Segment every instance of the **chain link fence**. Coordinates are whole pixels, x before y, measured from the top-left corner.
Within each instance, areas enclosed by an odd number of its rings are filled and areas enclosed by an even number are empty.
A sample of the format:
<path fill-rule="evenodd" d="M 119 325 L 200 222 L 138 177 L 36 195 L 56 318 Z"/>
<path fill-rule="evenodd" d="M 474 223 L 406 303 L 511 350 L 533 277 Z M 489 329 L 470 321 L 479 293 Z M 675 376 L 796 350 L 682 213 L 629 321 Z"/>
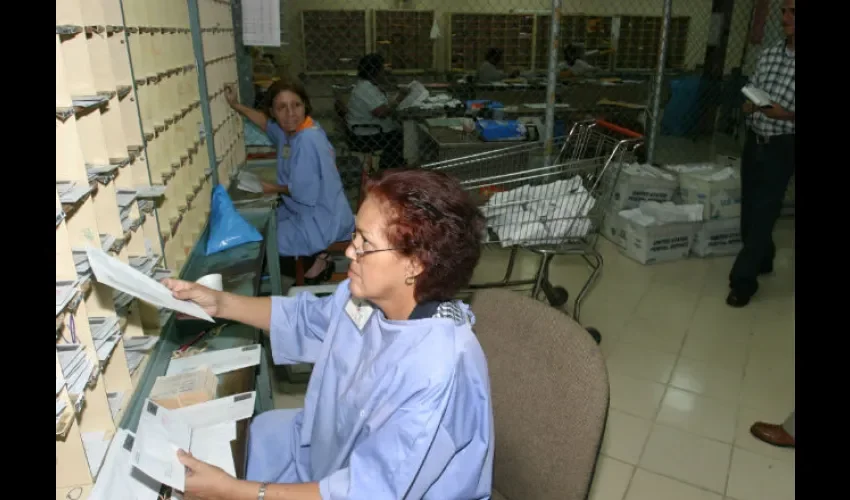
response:
<path fill-rule="evenodd" d="M 555 137 L 567 133 L 572 122 L 587 117 L 601 117 L 647 134 L 649 159 L 657 163 L 707 161 L 717 154 L 738 155 L 744 135 L 740 90 L 762 49 L 782 40 L 780 0 L 283 0 L 281 4 L 281 48 L 249 48 L 253 59 L 254 105 L 263 107 L 264 90 L 275 76 L 298 75 L 308 89 L 315 118 L 328 133 L 336 147 L 344 180 L 354 190 L 362 164 L 372 168 L 429 163 L 499 147 L 476 139 L 464 117 L 465 107 L 481 106 L 489 117 L 522 118 L 533 136 L 546 137 L 548 107 Z M 553 105 L 546 97 L 550 50 L 554 52 L 556 86 Z M 556 44 L 551 43 L 553 4 L 560 4 Z M 262 143 L 261 135 L 248 131 L 249 145 Z M 405 98 L 404 85 L 419 82 Z M 663 72 L 658 70 L 664 44 Z"/>

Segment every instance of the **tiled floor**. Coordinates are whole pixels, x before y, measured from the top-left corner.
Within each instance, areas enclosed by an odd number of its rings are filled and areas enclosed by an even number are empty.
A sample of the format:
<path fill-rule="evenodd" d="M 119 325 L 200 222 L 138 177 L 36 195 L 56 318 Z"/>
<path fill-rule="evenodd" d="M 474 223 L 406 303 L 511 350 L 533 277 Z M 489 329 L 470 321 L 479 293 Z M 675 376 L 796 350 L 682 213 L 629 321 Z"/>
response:
<path fill-rule="evenodd" d="M 725 305 L 727 278 L 733 257 L 694 259 L 645 267 L 621 255 L 608 241 L 600 240 L 599 248 L 605 259 L 603 275 L 583 305 L 581 323 L 599 328 L 603 336 L 601 347 L 607 360 L 611 390 L 611 412 L 591 500 L 788 500 L 794 498 L 795 451 L 775 448 L 758 441 L 749 434 L 749 425 L 758 419 L 780 423 L 794 407 L 794 349 L 792 261 L 793 220 L 781 220 L 774 236 L 779 248 L 774 274 L 761 280 L 761 290 L 748 307 L 736 310 Z M 580 261 L 566 258 L 553 262 L 553 282 L 566 286 L 573 296 L 588 273 Z M 503 254 L 488 252 L 477 270 L 475 281 L 498 277 L 504 269 Z M 277 407 L 294 407 L 303 405 L 303 388 L 285 387 L 277 399 Z M 535 265 L 534 259 L 522 259 L 516 272 L 531 276 Z"/>

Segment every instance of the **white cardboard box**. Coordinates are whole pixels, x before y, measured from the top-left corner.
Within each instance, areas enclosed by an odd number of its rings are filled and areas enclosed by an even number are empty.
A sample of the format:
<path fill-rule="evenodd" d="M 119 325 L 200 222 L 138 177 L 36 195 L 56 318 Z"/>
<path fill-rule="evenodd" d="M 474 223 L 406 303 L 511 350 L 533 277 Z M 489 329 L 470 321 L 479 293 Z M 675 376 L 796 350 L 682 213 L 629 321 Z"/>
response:
<path fill-rule="evenodd" d="M 625 247 L 625 224 L 626 220 L 619 216 L 617 211 L 608 209 L 605 213 L 601 228 L 602 236 L 609 240 L 621 249 Z"/>
<path fill-rule="evenodd" d="M 695 236 L 693 247 L 693 253 L 698 256 L 702 257 L 732 255 L 736 255 L 742 247 L 742 243 L 740 231 L 740 218 L 730 218 L 728 219 L 720 219 L 705 221 L 699 229 Z"/>
<path fill-rule="evenodd" d="M 684 173 L 679 176 L 680 195 L 683 204 L 702 204 L 704 207 L 703 220 L 740 217 L 741 201 L 741 190 L 740 177 L 736 175 L 723 180 L 707 180 L 704 173 Z"/>
<path fill-rule="evenodd" d="M 657 172 L 657 176 L 652 176 L 636 174 L 625 168 L 620 173 L 616 187 L 612 196 L 611 209 L 617 211 L 638 207 L 641 202 L 648 201 L 664 202 L 672 200 L 675 192 L 678 188 L 678 181 L 674 173 L 648 165 L 641 165 L 639 168 Z M 663 176 L 672 177 L 668 179 Z"/>
<path fill-rule="evenodd" d="M 624 253 L 631 258 L 643 264 L 649 264 L 673 261 L 687 258 L 691 250 L 695 235 L 699 228 L 701 223 L 695 222 L 672 223 L 658 226 L 642 226 L 620 216 L 624 227 L 625 241 Z"/>

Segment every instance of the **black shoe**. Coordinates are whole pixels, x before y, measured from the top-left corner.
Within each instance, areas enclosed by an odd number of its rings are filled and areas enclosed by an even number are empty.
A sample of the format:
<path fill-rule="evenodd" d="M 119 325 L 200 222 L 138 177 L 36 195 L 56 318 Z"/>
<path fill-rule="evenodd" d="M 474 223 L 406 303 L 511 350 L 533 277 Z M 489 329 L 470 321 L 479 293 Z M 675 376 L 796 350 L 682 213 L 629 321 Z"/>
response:
<path fill-rule="evenodd" d="M 747 295 L 733 289 L 729 293 L 726 299 L 727 305 L 737 308 L 741 308 L 746 306 L 750 301 L 752 295 Z"/>

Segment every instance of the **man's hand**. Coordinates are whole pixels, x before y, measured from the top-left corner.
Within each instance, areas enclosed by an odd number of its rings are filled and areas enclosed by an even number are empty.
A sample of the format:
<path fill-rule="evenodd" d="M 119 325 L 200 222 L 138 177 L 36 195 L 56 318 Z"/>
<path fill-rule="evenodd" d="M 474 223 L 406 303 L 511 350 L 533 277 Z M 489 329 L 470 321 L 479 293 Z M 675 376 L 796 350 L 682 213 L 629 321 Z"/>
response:
<path fill-rule="evenodd" d="M 746 114 L 751 114 L 757 110 L 756 106 L 750 101 L 748 100 L 744 102 L 743 107 L 743 112 Z"/>
<path fill-rule="evenodd" d="M 759 109 L 759 111 L 769 118 L 782 120 L 786 120 L 793 119 L 794 114 L 788 111 L 784 108 L 778 104 L 772 103 L 770 107 L 766 108 Z"/>
<path fill-rule="evenodd" d="M 185 488 L 185 497 L 200 500 L 227 500 L 232 499 L 234 490 L 238 484 L 238 480 L 234 478 L 221 469 L 212 465 L 196 459 L 189 453 L 179 449 L 178 460 L 186 467 Z"/>

